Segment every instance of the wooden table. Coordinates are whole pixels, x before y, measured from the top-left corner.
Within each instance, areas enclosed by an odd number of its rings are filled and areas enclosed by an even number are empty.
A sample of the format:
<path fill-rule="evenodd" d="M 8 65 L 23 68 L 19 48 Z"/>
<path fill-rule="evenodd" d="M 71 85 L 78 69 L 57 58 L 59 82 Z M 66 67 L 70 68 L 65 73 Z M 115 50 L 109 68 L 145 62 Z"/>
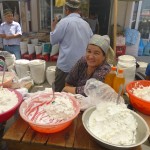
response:
<path fill-rule="evenodd" d="M 62 149 L 69 150 L 106 150 L 108 149 L 102 147 L 94 141 L 94 140 L 87 132 L 83 126 L 82 121 L 82 114 L 81 112 L 78 116 L 69 127 L 64 130 L 60 132 L 51 134 L 47 134 L 39 133 L 31 129 L 29 125 L 19 117 L 17 121 L 13 123 L 3 136 L 3 140 L 7 142 L 8 148 L 8 150 L 64 150 Z M 46 87 L 50 87 L 49 86 L 48 84 L 44 84 L 44 86 L 34 86 L 34 88 L 30 91 L 33 92 L 41 90 L 42 90 Z M 138 147 L 131 150 L 142 150 L 141 146 Z M 150 122 L 150 118 L 148 115 L 146 119 L 146 120 Z M 150 123 L 149 122 L 149 127 L 150 125 Z"/>
<path fill-rule="evenodd" d="M 3 137 L 3 141 L 4 140 L 7 142 L 8 148 L 10 150 L 65 150 L 92 150 L 107 150 L 96 143 L 93 139 L 86 131 L 83 126 L 82 121 L 82 114 L 81 112 L 78 116 L 69 127 L 62 131 L 57 133 L 49 134 L 45 134 L 36 132 L 30 128 L 28 124 L 19 117 L 17 121 L 9 128 Z M 141 146 L 138 147 L 131 150 L 141 150 Z"/>

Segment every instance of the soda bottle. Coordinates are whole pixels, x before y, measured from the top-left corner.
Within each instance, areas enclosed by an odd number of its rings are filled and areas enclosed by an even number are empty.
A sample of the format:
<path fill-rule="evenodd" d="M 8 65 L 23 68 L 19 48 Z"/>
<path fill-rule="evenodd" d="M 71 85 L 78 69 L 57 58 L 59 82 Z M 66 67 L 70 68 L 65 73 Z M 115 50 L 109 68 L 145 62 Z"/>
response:
<path fill-rule="evenodd" d="M 105 83 L 109 85 L 113 88 L 113 82 L 116 75 L 116 72 L 117 68 L 113 66 L 112 68 L 111 66 L 111 71 L 106 75 L 105 79 Z"/>
<path fill-rule="evenodd" d="M 117 93 L 119 92 L 119 88 L 121 84 L 122 84 L 124 88 L 125 83 L 125 79 L 124 74 L 123 76 L 124 70 L 122 69 L 118 69 L 118 72 L 115 78 L 114 77 L 113 88 Z M 122 93 L 123 95 L 124 91 L 123 89 Z"/>

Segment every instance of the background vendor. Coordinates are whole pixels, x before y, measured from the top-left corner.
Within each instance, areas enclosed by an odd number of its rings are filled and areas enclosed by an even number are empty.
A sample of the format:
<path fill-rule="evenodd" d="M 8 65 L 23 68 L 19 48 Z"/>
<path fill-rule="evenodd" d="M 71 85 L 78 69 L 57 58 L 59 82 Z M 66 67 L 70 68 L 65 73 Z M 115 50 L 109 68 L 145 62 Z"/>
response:
<path fill-rule="evenodd" d="M 110 40 L 108 36 L 107 35 L 103 36 L 102 36 L 95 34 L 90 40 L 86 50 L 86 54 L 85 57 L 83 57 L 77 62 L 68 75 L 66 79 L 66 83 L 64 88 L 63 91 L 68 92 L 75 94 L 80 94 L 84 95 L 84 87 L 86 83 L 87 80 L 91 78 L 95 78 L 100 81 L 104 81 L 106 74 L 110 71 L 111 67 L 110 66 L 107 62 L 106 59 L 106 55 L 110 47 Z"/>
<path fill-rule="evenodd" d="M 66 0 L 65 7 L 65 11 L 66 17 L 62 19 L 58 22 L 57 17 L 52 24 L 52 30 L 50 33 L 50 41 L 52 45 L 59 44 L 59 54 L 56 66 L 55 83 L 54 81 L 55 87 L 55 91 L 58 92 L 62 91 L 65 85 L 65 79 L 69 72 L 73 66 L 81 57 L 85 55 L 85 51 L 89 41 L 93 34 L 91 29 L 88 23 L 82 19 L 80 15 L 79 16 L 79 12 L 80 4 L 81 6 L 80 0 Z"/>
<path fill-rule="evenodd" d="M 5 22 L 2 23 L 0 27 L 0 38 L 3 38 L 3 45 L 4 51 L 7 51 L 15 55 L 16 59 L 21 59 L 20 44 L 20 38 L 22 34 L 21 27 L 19 23 L 14 21 L 14 19 L 13 14 L 11 9 L 7 9 L 5 10 L 4 11 L 4 16 Z"/>

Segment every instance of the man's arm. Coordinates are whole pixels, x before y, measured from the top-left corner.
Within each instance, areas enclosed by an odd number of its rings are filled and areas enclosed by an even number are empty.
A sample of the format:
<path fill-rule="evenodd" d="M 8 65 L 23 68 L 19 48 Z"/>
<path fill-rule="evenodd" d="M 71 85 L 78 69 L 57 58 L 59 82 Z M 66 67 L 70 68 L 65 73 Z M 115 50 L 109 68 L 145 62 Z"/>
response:
<path fill-rule="evenodd" d="M 0 34 L 0 38 L 5 38 L 7 36 L 4 34 Z"/>
<path fill-rule="evenodd" d="M 8 39 L 12 39 L 21 37 L 21 34 L 15 34 L 13 35 L 5 35 L 5 37 L 4 38 L 8 40 Z"/>
<path fill-rule="evenodd" d="M 58 18 L 56 16 L 55 18 L 51 25 L 51 31 L 54 31 L 55 28 L 57 23 L 58 23 Z"/>

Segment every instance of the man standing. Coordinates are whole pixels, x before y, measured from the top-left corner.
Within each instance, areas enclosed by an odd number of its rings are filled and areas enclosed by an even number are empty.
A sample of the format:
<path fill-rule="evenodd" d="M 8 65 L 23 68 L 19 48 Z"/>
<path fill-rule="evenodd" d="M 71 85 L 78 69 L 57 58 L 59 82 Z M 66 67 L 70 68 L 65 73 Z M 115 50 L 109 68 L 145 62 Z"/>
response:
<path fill-rule="evenodd" d="M 0 38 L 3 38 L 3 45 L 4 51 L 7 51 L 15 55 L 16 59 L 21 59 L 20 46 L 20 38 L 22 34 L 21 27 L 19 23 L 14 21 L 13 14 L 11 10 L 10 9 L 6 9 L 5 11 L 4 9 L 4 16 L 5 22 L 2 23 L 0 27 Z"/>
<path fill-rule="evenodd" d="M 55 91 L 60 92 L 64 88 L 65 84 L 65 79 L 72 67 L 78 60 L 80 58 L 85 55 L 86 49 L 89 41 L 93 34 L 91 29 L 88 23 L 82 19 L 78 12 L 79 12 L 80 2 L 79 0 L 66 0 L 65 7 L 65 11 L 66 17 L 62 19 L 57 23 L 57 19 L 56 17 L 53 23 L 52 23 L 50 35 L 50 41 L 52 45 L 57 44 L 59 44 L 59 54 L 56 67 L 55 82 Z"/>
<path fill-rule="evenodd" d="M 91 12 L 89 18 L 85 19 L 89 24 L 94 34 L 99 34 L 99 24 L 97 16 L 95 12 Z"/>

